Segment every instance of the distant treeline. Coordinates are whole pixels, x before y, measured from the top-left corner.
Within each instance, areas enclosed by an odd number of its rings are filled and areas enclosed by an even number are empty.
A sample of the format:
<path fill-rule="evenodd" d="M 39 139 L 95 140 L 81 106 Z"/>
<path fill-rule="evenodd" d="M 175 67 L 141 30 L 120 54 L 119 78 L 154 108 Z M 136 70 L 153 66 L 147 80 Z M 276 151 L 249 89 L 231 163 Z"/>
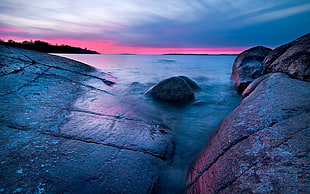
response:
<path fill-rule="evenodd" d="M 98 52 L 89 50 L 85 48 L 86 49 L 84 49 L 78 47 L 74 47 L 66 45 L 52 45 L 46 42 L 45 42 L 38 40 L 34 41 L 30 41 L 16 42 L 12 40 L 9 40 L 6 42 L 2 40 L 0 40 L 0 44 L 5 46 L 9 46 L 21 48 L 38 51 L 46 53 L 68 53 L 87 54 L 99 54 Z"/>

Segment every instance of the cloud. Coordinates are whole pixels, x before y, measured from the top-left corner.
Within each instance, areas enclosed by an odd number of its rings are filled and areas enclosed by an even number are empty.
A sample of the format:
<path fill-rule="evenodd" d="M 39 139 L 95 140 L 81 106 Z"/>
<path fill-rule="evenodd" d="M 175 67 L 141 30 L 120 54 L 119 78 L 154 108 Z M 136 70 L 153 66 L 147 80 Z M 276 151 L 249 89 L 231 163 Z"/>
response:
<path fill-rule="evenodd" d="M 259 15 L 248 19 L 243 22 L 248 24 L 257 23 L 266 22 L 283 18 L 291 16 L 297 14 L 310 11 L 310 3 L 307 4 L 301 5 L 299 5 L 279 10 L 270 11 L 270 12 Z"/>
<path fill-rule="evenodd" d="M 0 7 L 0 25 L 6 27 L 15 28 L 17 32 L 0 32 L 0 36 L 6 35 L 25 36 L 30 37 L 62 39 L 75 39 L 92 41 L 103 40 L 111 40 L 114 44 L 128 46 L 171 47 L 212 47 L 238 45 L 242 43 L 242 46 L 252 44 L 254 35 L 260 38 L 256 41 L 262 41 L 263 36 L 259 33 L 266 33 L 264 29 L 273 27 L 271 25 L 278 25 L 279 29 L 269 32 L 271 36 L 288 27 L 289 23 L 281 22 L 287 19 L 293 23 L 300 23 L 303 27 L 296 28 L 289 33 L 284 33 L 282 39 L 287 39 L 294 35 L 309 32 L 310 28 L 309 20 L 305 19 L 303 13 L 310 17 L 310 4 L 301 0 L 262 0 L 258 1 L 244 0 L 169 0 L 165 1 L 125 0 L 112 1 L 108 0 L 56 0 L 43 2 L 39 0 L 2 0 Z M 250 32 L 254 33 L 253 36 L 246 34 Z"/>

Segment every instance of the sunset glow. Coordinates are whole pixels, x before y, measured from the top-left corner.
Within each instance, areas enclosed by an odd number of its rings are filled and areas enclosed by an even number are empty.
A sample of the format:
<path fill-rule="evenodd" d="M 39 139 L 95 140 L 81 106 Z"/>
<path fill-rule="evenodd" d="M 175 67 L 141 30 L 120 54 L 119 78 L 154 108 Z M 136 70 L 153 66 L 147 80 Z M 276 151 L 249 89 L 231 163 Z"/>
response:
<path fill-rule="evenodd" d="M 290 41 L 297 37 L 310 32 L 310 3 L 300 0 L 288 0 L 278 1 L 274 0 L 252 1 L 248 0 L 244 1 L 240 0 L 216 1 L 209 0 L 201 1 L 172 0 L 159 2 L 134 0 L 130 1 L 121 0 L 113 2 L 102 0 L 96 0 L 89 2 L 78 0 L 73 2 L 57 0 L 43 3 L 38 0 L 23 1 L 19 0 L 12 1 L 8 0 L 3 0 L 0 9 L 0 38 L 5 41 L 11 39 L 17 41 L 40 40 L 59 45 L 64 44 L 93 50 L 105 54 L 117 54 L 121 53 L 144 54 L 182 53 L 203 54 L 236 54 L 250 47 L 258 45 L 273 47 Z"/>
<path fill-rule="evenodd" d="M 116 45 L 111 41 L 100 40 L 94 41 L 83 41 L 71 39 L 39 39 L 54 45 L 73 45 L 82 48 L 86 48 L 90 50 L 94 50 L 102 54 L 167 54 L 171 53 L 190 54 L 237 54 L 248 48 L 246 47 L 225 47 L 215 48 L 217 47 L 211 48 L 194 48 L 186 47 L 164 48 L 148 47 L 130 46 L 126 46 Z M 6 41 L 11 39 L 17 41 L 21 42 L 26 40 L 30 41 L 31 40 L 35 40 L 28 37 L 8 36 L 1 39 Z M 12 32 L 14 30 L 8 29 L 8 31 Z"/>

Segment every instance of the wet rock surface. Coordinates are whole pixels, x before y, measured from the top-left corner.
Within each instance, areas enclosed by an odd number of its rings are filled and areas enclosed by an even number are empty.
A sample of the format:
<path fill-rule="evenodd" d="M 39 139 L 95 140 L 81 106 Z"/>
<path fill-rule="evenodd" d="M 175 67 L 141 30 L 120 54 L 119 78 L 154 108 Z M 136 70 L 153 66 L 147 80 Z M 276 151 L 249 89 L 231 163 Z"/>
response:
<path fill-rule="evenodd" d="M 306 81 L 310 81 L 310 33 L 309 33 L 287 44 L 280 46 L 276 48 L 267 55 L 264 61 L 263 68 L 264 73 L 282 72 L 287 74 L 294 78 Z"/>
<path fill-rule="evenodd" d="M 310 83 L 291 78 L 283 73 L 276 73 L 266 76 L 258 82 L 253 90 L 244 98 L 239 106 L 221 122 L 217 129 L 196 160 L 189 172 L 187 183 L 189 193 L 309 193 L 310 155 L 309 157 L 310 139 L 309 135 L 310 129 Z"/>
<path fill-rule="evenodd" d="M 169 128 L 159 123 L 151 122 L 138 117 L 130 117 L 119 107 L 110 107 L 104 106 L 115 99 L 113 88 L 115 81 L 112 76 L 81 63 L 55 56 L 27 50 L 1 46 L 0 51 L 1 68 L 0 73 L 0 113 L 1 139 L 0 188 L 3 193 L 139 193 L 147 193 L 152 190 L 158 179 L 161 170 L 169 161 L 173 152 L 173 144 L 172 133 Z"/>
<path fill-rule="evenodd" d="M 247 50 L 238 55 L 234 62 L 232 70 L 232 74 L 231 76 L 233 81 L 237 88 L 238 92 L 242 93 L 245 88 L 255 79 L 261 76 L 262 74 L 263 66 L 263 62 L 268 53 L 272 50 L 271 49 L 266 47 L 261 46 L 257 46 Z"/>
<path fill-rule="evenodd" d="M 192 90 L 201 88 L 194 82 L 194 81 L 189 78 L 185 76 L 179 76 L 177 77 L 172 77 L 164 80 L 160 82 L 154 86 L 149 89 L 145 94 L 151 96 L 155 99 L 159 100 L 159 101 L 175 103 L 186 103 L 191 101 L 195 99 L 194 91 Z"/>

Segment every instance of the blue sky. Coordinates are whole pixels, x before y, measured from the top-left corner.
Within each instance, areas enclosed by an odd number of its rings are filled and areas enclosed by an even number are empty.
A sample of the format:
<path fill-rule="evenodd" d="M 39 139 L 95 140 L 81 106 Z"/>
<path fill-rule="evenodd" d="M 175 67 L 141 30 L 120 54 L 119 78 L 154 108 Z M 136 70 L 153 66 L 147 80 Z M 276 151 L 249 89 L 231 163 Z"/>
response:
<path fill-rule="evenodd" d="M 141 0 L 60 0 L 47 1 L 35 0 L 2 0 L 0 6 L 0 38 L 5 40 L 9 39 L 20 40 L 38 39 L 60 44 L 70 44 L 76 46 L 85 47 L 105 53 L 132 51 L 138 52 L 142 49 L 157 52 L 162 48 L 162 52 L 185 51 L 209 52 L 213 50 L 221 51 L 240 51 L 246 48 L 258 45 L 273 47 L 293 40 L 300 36 L 310 32 L 310 1 L 300 0 L 192 0 L 159 0 L 155 1 Z"/>

